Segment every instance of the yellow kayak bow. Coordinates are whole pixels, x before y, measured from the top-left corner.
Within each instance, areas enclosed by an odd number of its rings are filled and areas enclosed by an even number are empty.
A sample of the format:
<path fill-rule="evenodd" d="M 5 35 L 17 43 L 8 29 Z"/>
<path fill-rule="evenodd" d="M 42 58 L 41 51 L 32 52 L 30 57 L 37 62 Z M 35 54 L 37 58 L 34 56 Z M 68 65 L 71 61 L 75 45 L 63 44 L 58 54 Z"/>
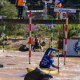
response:
<path fill-rule="evenodd" d="M 54 74 L 58 72 L 54 70 L 44 69 L 40 69 L 43 71 L 48 74 Z M 34 70 L 34 68 L 26 68 L 28 72 L 30 72 Z"/>

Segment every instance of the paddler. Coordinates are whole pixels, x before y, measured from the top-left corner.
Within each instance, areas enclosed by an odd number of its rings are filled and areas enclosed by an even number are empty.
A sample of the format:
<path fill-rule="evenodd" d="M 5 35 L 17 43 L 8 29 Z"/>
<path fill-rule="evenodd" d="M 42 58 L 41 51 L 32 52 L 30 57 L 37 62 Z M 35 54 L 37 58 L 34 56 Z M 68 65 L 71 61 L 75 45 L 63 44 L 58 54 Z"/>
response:
<path fill-rule="evenodd" d="M 56 55 L 56 52 L 54 48 L 50 47 L 46 51 L 42 59 L 40 62 L 39 66 L 40 66 L 40 68 L 49 68 L 52 66 L 53 67 L 59 69 L 59 67 L 54 65 L 54 59 L 53 58 Z M 51 50 L 51 51 L 50 50 Z M 50 52 L 49 52 L 50 51 Z"/>

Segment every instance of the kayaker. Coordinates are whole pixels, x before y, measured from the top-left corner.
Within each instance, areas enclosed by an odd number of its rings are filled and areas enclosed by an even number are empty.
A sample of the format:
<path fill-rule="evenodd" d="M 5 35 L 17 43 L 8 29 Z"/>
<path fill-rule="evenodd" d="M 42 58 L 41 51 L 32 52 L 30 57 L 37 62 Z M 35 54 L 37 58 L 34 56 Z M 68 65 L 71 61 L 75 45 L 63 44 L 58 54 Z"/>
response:
<path fill-rule="evenodd" d="M 54 65 L 54 59 L 53 58 L 56 55 L 56 52 L 54 48 L 50 47 L 46 51 L 42 59 L 40 62 L 39 66 L 40 66 L 40 68 L 49 68 L 52 66 L 53 67 L 59 69 L 59 67 Z M 51 50 L 51 51 L 50 50 Z M 50 52 L 49 52 L 50 51 Z"/>

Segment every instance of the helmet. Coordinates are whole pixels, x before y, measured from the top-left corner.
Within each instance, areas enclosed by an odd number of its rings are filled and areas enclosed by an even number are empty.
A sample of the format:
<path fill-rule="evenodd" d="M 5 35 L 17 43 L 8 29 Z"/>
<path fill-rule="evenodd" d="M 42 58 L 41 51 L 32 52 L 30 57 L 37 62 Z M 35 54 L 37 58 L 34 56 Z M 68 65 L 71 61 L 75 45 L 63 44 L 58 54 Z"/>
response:
<path fill-rule="evenodd" d="M 56 51 L 52 51 L 50 54 L 53 56 L 56 56 Z"/>

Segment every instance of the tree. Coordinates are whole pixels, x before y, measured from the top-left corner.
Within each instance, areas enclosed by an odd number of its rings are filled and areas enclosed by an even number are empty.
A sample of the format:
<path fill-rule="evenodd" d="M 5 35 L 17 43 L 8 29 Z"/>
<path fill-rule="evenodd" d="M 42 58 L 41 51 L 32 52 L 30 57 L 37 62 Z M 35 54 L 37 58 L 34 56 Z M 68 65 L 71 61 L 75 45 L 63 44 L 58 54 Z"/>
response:
<path fill-rule="evenodd" d="M 0 15 L 5 16 L 7 16 L 4 18 L 9 19 L 16 19 L 17 17 L 18 11 L 16 7 L 8 1 L 6 0 L 0 0 Z"/>

